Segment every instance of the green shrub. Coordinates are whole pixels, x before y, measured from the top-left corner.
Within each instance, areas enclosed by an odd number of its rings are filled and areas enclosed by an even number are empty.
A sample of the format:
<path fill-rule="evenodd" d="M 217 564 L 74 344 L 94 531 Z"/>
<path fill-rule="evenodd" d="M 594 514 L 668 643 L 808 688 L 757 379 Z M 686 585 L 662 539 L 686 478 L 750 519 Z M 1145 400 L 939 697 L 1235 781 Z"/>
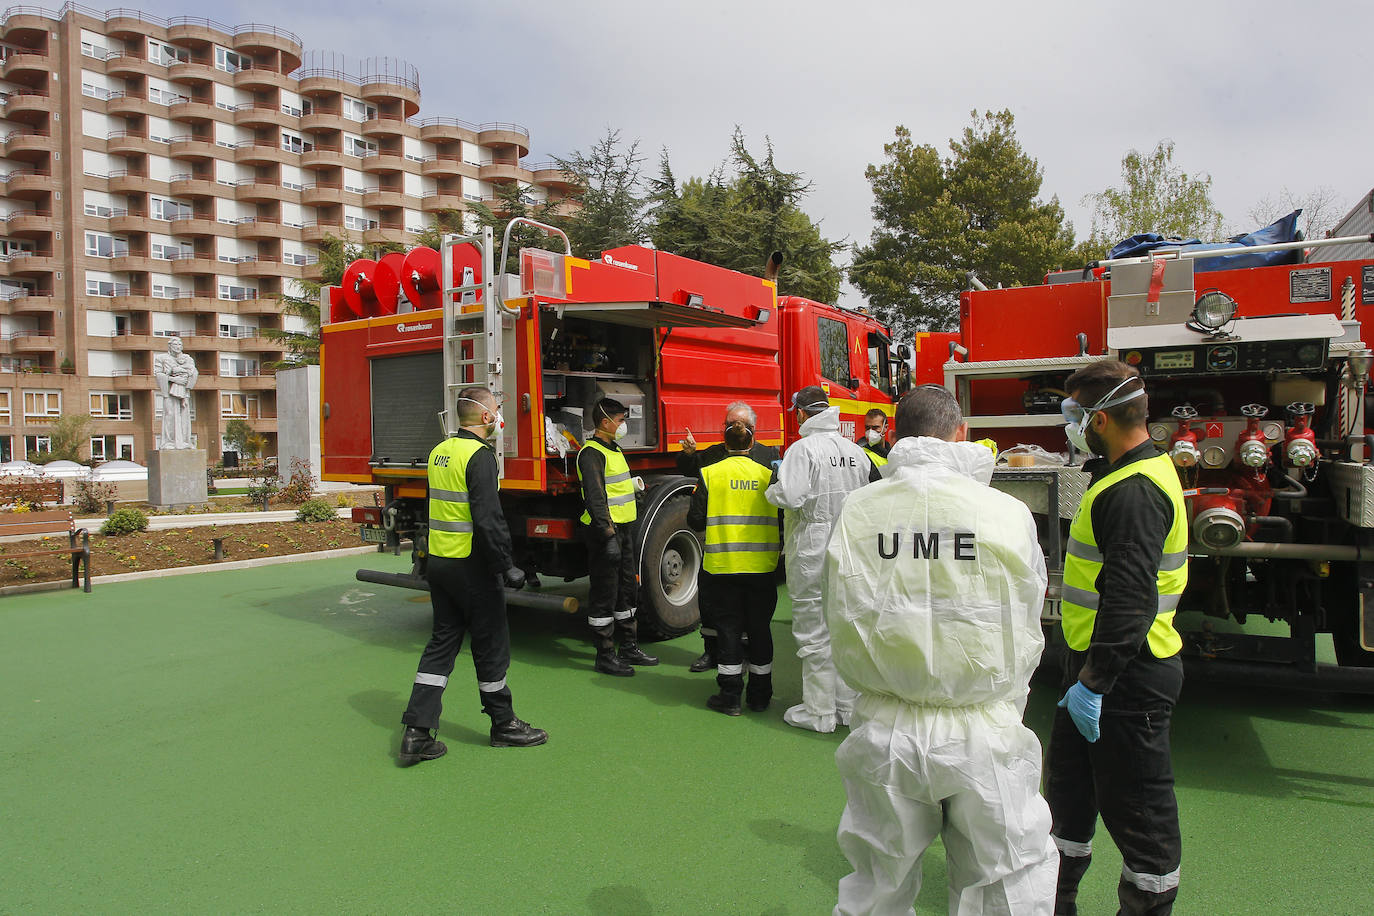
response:
<path fill-rule="evenodd" d="M 309 462 L 298 458 L 293 458 L 291 462 L 288 482 L 281 487 L 279 495 L 284 501 L 294 504 L 302 504 L 313 499 L 314 495 L 314 483 Z"/>
<path fill-rule="evenodd" d="M 124 535 L 139 531 L 146 530 L 148 526 L 148 519 L 141 511 L 131 508 L 118 509 L 107 518 L 100 528 L 100 533 L 106 535 Z"/>
<path fill-rule="evenodd" d="M 329 521 L 336 517 L 335 509 L 322 499 L 311 499 L 301 505 L 296 516 L 298 521 L 309 522 Z"/>

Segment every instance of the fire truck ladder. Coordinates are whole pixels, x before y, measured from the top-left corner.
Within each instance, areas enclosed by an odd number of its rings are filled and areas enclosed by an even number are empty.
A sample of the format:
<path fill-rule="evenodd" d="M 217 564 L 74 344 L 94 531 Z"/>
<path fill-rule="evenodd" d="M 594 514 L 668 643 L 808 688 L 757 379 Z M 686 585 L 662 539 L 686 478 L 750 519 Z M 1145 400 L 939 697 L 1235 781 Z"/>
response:
<path fill-rule="evenodd" d="M 512 228 L 517 224 L 529 225 L 563 238 L 566 254 L 572 254 L 566 234 L 556 228 L 524 218 L 509 220 L 505 229 L 499 262 L 495 256 L 492 227 L 485 227 L 479 236 L 446 236 L 441 246 L 441 281 L 444 328 L 444 412 L 440 419 L 446 436 L 455 435 L 459 427 L 458 396 L 465 387 L 482 385 L 492 392 L 498 405 L 504 403 L 503 366 L 503 330 L 513 326 L 519 310 L 505 306 L 506 276 L 496 270 L 498 264 L 504 269 Z M 481 279 L 474 278 L 471 269 L 465 268 L 461 277 L 454 279 L 454 249 L 461 244 L 472 244 L 480 251 Z M 494 445 L 500 473 L 504 474 L 504 437 L 498 434 Z"/>

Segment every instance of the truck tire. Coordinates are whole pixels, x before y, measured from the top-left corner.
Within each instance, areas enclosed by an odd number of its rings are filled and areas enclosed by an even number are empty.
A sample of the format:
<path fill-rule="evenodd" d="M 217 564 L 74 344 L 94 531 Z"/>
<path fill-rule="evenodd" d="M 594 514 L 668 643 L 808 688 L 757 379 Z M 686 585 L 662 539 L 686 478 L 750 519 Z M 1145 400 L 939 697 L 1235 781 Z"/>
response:
<path fill-rule="evenodd" d="M 668 497 L 648 519 L 650 527 L 643 534 L 641 557 L 641 584 L 638 617 L 641 635 L 647 630 L 658 637 L 671 638 L 690 632 L 698 626 L 700 620 L 697 600 L 698 574 L 701 567 L 702 547 L 697 534 L 690 529 L 686 520 L 691 490 L 684 490 Z"/>
<path fill-rule="evenodd" d="M 1336 617 L 1333 623 L 1332 641 L 1337 663 L 1344 667 L 1369 668 L 1374 666 L 1374 653 L 1364 649 L 1361 643 L 1360 623 L 1358 609 L 1352 608 Z"/>

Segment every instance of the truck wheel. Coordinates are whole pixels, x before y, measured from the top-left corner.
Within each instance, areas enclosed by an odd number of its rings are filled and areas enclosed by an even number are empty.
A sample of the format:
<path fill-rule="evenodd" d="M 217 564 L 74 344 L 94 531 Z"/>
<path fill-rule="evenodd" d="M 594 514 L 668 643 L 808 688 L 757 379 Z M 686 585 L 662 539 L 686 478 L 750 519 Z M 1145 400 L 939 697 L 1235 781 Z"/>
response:
<path fill-rule="evenodd" d="M 702 557 L 701 543 L 686 522 L 690 493 L 684 492 L 669 498 L 653 518 L 653 528 L 645 533 L 641 562 L 642 578 L 638 616 L 641 629 L 647 628 L 665 639 L 681 635 L 696 628 L 699 622 L 697 599 L 698 578 Z"/>
<path fill-rule="evenodd" d="M 1334 651 L 1338 664 L 1344 667 L 1374 668 L 1374 652 L 1366 651 L 1361 644 L 1360 624 L 1358 611 L 1352 609 L 1353 612 L 1341 614 L 1334 623 L 1332 636 Z"/>

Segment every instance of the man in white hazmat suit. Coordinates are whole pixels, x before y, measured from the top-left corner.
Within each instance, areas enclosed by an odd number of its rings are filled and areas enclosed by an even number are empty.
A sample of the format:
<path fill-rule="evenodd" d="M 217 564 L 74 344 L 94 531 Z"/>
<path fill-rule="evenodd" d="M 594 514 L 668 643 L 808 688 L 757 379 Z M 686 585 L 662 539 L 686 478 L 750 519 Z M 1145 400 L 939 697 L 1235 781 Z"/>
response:
<path fill-rule="evenodd" d="M 769 503 L 784 509 L 784 539 L 787 585 L 792 607 L 792 627 L 802 665 L 803 703 L 787 709 L 783 720 L 793 726 L 827 733 L 849 722 L 855 695 L 836 675 L 823 609 L 821 581 L 826 545 L 845 498 L 870 480 L 881 479 L 875 466 L 856 444 L 840 434 L 839 408 L 830 406 L 827 393 L 818 386 L 806 386 L 793 395 L 791 407 L 796 411 L 802 437 L 787 448 L 777 472 L 777 479 L 764 493 Z"/>
<path fill-rule="evenodd" d="M 1033 519 L 1026 505 L 990 487 L 994 458 L 985 446 L 968 442 L 959 406 L 946 390 L 932 385 L 911 391 L 896 407 L 896 437 L 883 480 L 852 495 L 845 504 L 828 547 L 825 570 L 826 611 L 837 670 L 859 693 L 850 733 L 835 754 L 848 799 L 838 830 L 839 844 L 855 870 L 840 881 L 836 914 L 911 915 L 921 882 L 921 855 L 941 835 L 947 852 L 950 914 L 1051 914 L 1058 866 L 1048 805 L 1040 793 L 1041 749 L 1035 734 L 1021 723 L 1030 678 L 1044 647 L 1040 619 L 1048 578 Z"/>

